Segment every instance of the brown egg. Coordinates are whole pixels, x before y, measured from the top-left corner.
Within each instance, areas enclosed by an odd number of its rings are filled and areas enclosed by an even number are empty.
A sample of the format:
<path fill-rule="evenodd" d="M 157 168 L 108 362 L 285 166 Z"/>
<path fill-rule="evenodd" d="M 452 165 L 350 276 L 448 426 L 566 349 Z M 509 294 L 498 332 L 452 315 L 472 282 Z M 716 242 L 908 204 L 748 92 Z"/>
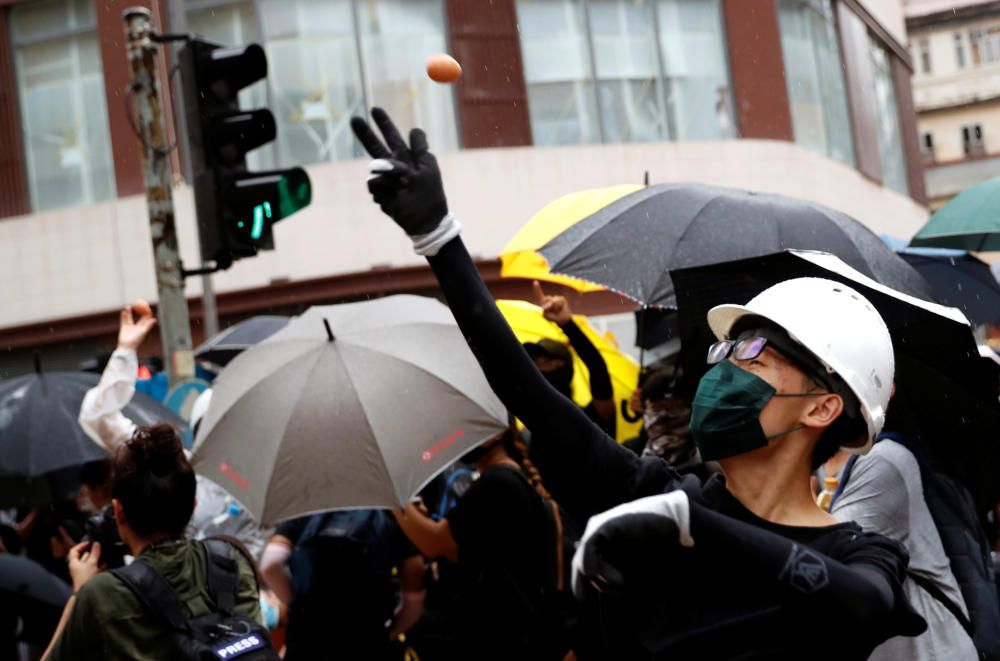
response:
<path fill-rule="evenodd" d="M 152 315 L 152 310 L 150 304 L 145 299 L 139 298 L 134 301 L 132 305 L 133 311 L 141 317 Z"/>
<path fill-rule="evenodd" d="M 461 76 L 462 70 L 461 65 L 454 58 L 447 54 L 443 53 L 438 53 L 428 58 L 426 65 L 426 70 L 429 77 L 436 82 L 441 83 L 451 83 L 457 80 Z"/>

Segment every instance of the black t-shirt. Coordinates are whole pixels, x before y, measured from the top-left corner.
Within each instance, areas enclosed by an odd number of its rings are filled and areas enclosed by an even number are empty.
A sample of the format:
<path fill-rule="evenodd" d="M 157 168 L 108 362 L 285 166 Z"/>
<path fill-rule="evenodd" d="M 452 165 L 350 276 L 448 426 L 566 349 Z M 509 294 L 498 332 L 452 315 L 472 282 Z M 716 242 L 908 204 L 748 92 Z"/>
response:
<path fill-rule="evenodd" d="M 514 466 L 497 465 L 488 469 L 473 483 L 446 517 L 459 550 L 459 569 L 462 577 L 463 633 L 470 644 L 475 645 L 475 658 L 502 658 L 561 659 L 568 648 L 566 632 L 560 629 L 553 592 L 557 541 L 552 517 L 547 510 L 549 505 Z"/>

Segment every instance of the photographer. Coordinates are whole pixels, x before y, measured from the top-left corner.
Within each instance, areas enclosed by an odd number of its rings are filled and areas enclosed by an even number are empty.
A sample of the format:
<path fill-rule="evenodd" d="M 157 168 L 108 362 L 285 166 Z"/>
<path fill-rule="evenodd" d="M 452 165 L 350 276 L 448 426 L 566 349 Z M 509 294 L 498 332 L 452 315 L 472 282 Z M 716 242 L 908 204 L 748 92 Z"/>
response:
<path fill-rule="evenodd" d="M 208 566 L 212 561 L 204 544 L 184 537 L 184 531 L 195 507 L 195 474 L 184 455 L 181 443 L 174 429 L 166 424 L 138 428 L 132 438 L 115 452 L 112 467 L 112 504 L 119 534 L 133 558 L 151 566 L 169 584 L 191 619 L 203 616 L 218 610 L 208 583 Z M 174 658 L 173 630 L 157 615 L 149 610 L 123 578 L 102 570 L 101 543 L 86 541 L 71 548 L 68 561 L 74 589 L 46 655 L 45 659 L 169 659 Z M 236 613 L 256 622 L 260 620 L 257 579 L 250 561 L 234 547 L 232 555 L 237 567 Z"/>

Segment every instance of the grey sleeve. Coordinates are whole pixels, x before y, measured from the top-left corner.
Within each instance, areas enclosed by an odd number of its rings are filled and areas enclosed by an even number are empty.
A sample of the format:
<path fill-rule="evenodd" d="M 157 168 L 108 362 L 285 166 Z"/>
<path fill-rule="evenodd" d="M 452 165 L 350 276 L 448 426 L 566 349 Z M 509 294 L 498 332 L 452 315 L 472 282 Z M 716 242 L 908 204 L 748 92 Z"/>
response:
<path fill-rule="evenodd" d="M 878 533 L 902 543 L 908 535 L 910 523 L 909 501 L 906 480 L 902 470 L 876 446 L 869 454 L 857 460 L 844 490 L 835 503 L 831 513 L 838 519 L 845 521 L 854 521 L 866 531 Z"/>

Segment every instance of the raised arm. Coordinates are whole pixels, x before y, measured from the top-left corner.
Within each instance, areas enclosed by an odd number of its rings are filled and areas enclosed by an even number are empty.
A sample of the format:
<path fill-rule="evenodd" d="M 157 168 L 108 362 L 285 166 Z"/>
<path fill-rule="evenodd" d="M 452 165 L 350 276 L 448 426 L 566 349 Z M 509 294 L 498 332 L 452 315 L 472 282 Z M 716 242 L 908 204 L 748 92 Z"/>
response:
<path fill-rule="evenodd" d="M 112 354 L 103 372 L 99 383 L 85 394 L 78 417 L 78 422 L 90 438 L 112 453 L 133 435 L 136 425 L 120 412 L 134 396 L 138 365 L 137 350 L 149 332 L 156 325 L 156 319 L 150 313 L 134 320 L 131 307 L 126 307 L 120 314 L 120 325 L 117 348 Z"/>
<path fill-rule="evenodd" d="M 412 129 L 408 146 L 384 111 L 376 107 L 371 113 L 390 147 L 384 146 L 363 118 L 353 118 L 352 128 L 373 159 L 368 185 L 376 203 L 412 238 L 417 253 L 427 256 L 450 308 L 494 391 L 513 414 L 523 421 L 546 445 L 538 450 L 560 459 L 560 469 L 583 489 L 601 493 L 602 503 L 606 508 L 639 495 L 657 492 L 677 475 L 659 461 L 642 461 L 597 428 L 577 406 L 561 395 L 546 382 L 512 332 L 483 283 L 460 237 L 460 226 L 448 212 L 439 170 L 421 129 Z"/>
<path fill-rule="evenodd" d="M 574 321 L 570 304 L 564 296 L 545 294 L 541 284 L 536 279 L 533 283 L 534 293 L 546 319 L 558 325 L 568 338 L 572 346 L 588 370 L 592 400 L 591 405 L 601 421 L 602 427 L 613 438 L 616 432 L 616 413 L 612 383 L 604 358 L 590 339 Z"/>

